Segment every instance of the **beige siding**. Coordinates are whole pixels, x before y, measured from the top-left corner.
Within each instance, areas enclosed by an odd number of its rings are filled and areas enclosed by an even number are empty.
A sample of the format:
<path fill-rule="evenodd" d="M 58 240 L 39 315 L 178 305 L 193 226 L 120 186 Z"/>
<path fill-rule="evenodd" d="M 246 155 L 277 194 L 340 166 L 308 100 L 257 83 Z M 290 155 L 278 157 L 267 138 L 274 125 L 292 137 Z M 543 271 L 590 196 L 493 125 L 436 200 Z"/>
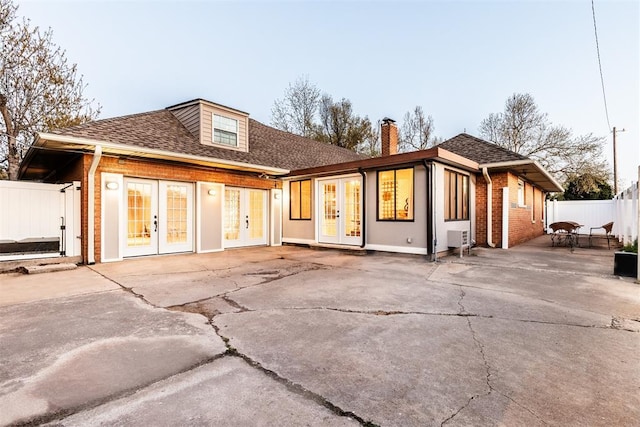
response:
<path fill-rule="evenodd" d="M 311 181 L 311 220 L 290 220 L 290 193 L 289 195 L 290 186 L 289 181 L 283 181 L 283 192 L 282 223 L 282 234 L 284 242 L 303 243 L 305 242 L 310 243 L 316 241 L 315 234 L 315 220 L 316 216 L 315 197 L 315 180 Z"/>
<path fill-rule="evenodd" d="M 201 114 L 200 127 L 201 143 L 207 145 L 213 145 L 213 114 L 217 114 L 229 118 L 234 119 L 238 121 L 238 147 L 230 147 L 225 145 L 220 147 L 232 149 L 236 149 L 241 151 L 248 152 L 248 116 L 237 112 L 233 110 L 206 104 L 201 104 Z"/>
<path fill-rule="evenodd" d="M 189 132 L 197 138 L 201 137 L 200 136 L 200 108 L 198 104 L 195 104 L 171 111 L 182 124 L 186 127 Z"/>

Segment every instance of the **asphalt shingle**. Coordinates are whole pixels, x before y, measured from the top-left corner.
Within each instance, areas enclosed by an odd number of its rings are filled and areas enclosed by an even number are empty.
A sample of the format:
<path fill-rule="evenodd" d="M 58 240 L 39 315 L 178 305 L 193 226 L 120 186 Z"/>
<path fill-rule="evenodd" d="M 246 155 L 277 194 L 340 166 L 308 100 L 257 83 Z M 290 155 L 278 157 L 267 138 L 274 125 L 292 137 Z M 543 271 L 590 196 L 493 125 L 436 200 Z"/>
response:
<path fill-rule="evenodd" d="M 524 156 L 499 146 L 495 144 L 465 133 L 462 133 L 438 145 L 439 147 L 474 161 L 479 164 L 493 163 L 523 160 L 529 159 Z"/>
<path fill-rule="evenodd" d="M 273 128 L 249 118 L 249 152 L 228 149 L 201 144 L 169 110 L 158 110 L 149 112 L 94 121 L 78 126 L 57 130 L 51 133 L 68 136 L 91 139 L 192 155 L 292 170 L 321 166 L 366 158 L 350 150 L 299 136 Z"/>

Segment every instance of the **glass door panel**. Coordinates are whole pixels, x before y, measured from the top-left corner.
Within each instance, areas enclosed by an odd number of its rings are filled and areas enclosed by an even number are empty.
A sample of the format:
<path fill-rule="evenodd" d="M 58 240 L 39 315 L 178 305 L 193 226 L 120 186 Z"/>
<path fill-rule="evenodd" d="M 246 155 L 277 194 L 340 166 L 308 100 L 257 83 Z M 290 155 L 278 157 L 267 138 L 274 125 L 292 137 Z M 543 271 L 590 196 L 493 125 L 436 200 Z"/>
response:
<path fill-rule="evenodd" d="M 240 238 L 240 189 L 234 189 L 226 188 L 225 193 L 224 228 L 224 239 L 233 245 L 233 242 L 238 242 Z"/>
<path fill-rule="evenodd" d="M 160 244 L 159 253 L 167 253 L 193 251 L 193 185 L 189 183 L 183 183 L 160 181 L 160 225 L 159 234 Z"/>
<path fill-rule="evenodd" d="M 248 239 L 252 241 L 260 241 L 264 240 L 266 234 L 265 231 L 265 192 L 262 190 L 248 190 L 248 212 L 246 216 L 248 221 L 247 227 Z"/>
<path fill-rule="evenodd" d="M 234 247 L 256 245 L 263 245 L 267 243 L 267 192 L 263 190 L 258 190 L 242 188 L 225 188 L 225 217 L 224 229 L 225 247 Z"/>
<path fill-rule="evenodd" d="M 158 224 L 157 217 L 157 183 L 154 181 L 142 180 L 125 180 L 126 202 L 126 238 L 124 256 L 148 255 L 157 253 Z"/>
<path fill-rule="evenodd" d="M 359 244 L 361 240 L 361 207 L 360 180 L 356 179 L 347 179 L 342 180 L 343 210 L 342 208 L 344 225 L 342 228 L 343 232 L 343 243 L 352 243 Z"/>
<path fill-rule="evenodd" d="M 319 181 L 319 207 L 321 211 L 319 217 L 319 242 L 357 245 L 361 243 L 361 178 L 353 177 Z"/>
<path fill-rule="evenodd" d="M 320 217 L 320 241 L 332 243 L 339 241 L 338 228 L 338 221 L 340 213 L 337 208 L 337 200 L 338 196 L 337 191 L 338 187 L 336 181 L 320 181 L 320 206 L 322 210 Z"/>

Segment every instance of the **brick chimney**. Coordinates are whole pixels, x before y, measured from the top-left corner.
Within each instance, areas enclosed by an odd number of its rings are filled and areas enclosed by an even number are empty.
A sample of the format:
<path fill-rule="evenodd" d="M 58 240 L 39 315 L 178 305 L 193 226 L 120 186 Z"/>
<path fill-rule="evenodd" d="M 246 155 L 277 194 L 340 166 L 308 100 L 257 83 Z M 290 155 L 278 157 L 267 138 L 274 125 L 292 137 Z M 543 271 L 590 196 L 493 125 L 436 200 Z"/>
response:
<path fill-rule="evenodd" d="M 393 155 L 397 154 L 398 136 L 398 130 L 394 120 L 386 117 L 382 120 L 381 129 L 381 146 L 382 156 L 386 156 Z"/>

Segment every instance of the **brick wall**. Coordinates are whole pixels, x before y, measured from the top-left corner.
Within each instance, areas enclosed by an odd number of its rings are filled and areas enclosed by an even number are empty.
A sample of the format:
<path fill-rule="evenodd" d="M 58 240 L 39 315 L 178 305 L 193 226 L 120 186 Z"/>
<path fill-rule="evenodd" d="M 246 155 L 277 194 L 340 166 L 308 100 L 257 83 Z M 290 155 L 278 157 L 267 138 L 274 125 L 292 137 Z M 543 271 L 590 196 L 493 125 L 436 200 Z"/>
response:
<path fill-rule="evenodd" d="M 111 157 L 103 156 L 96 171 L 95 178 L 95 213 L 94 217 L 95 255 L 96 262 L 100 262 L 101 258 L 101 193 L 102 189 L 100 175 L 103 172 L 122 174 L 127 177 L 188 182 L 213 182 L 233 186 L 260 189 L 282 188 L 281 180 L 259 178 L 257 173 L 252 173 L 208 168 L 204 167 L 143 160 L 122 159 Z M 82 252 L 84 261 L 88 259 L 87 237 L 88 225 L 88 192 L 86 191 L 88 179 L 88 173 L 93 157 L 92 155 L 85 155 L 81 163 L 82 171 L 82 231 L 83 235 L 82 244 Z"/>
<path fill-rule="evenodd" d="M 525 207 L 518 207 L 518 176 L 507 172 L 490 174 L 492 182 L 492 242 L 498 247 L 502 247 L 502 199 L 503 187 L 509 187 L 509 247 L 514 246 L 541 235 L 544 233 L 543 216 L 544 201 L 545 193 L 531 184 L 525 181 Z M 476 185 L 476 244 L 483 246 L 487 246 L 487 184 L 483 177 L 479 176 Z"/>

